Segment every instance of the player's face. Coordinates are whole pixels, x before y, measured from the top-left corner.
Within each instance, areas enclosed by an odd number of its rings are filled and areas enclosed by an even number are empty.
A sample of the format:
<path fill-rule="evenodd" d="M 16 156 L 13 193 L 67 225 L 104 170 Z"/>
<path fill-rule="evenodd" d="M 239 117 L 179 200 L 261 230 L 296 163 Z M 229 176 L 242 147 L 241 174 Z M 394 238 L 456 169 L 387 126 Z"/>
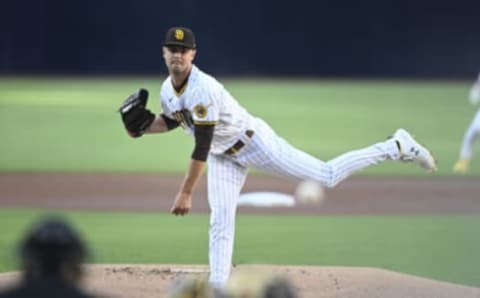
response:
<path fill-rule="evenodd" d="M 196 50 L 187 48 L 180 46 L 170 46 L 166 47 L 163 47 L 163 56 L 165 60 L 166 65 L 170 73 L 182 73 L 187 72 L 190 70 L 193 61 L 195 57 Z"/>

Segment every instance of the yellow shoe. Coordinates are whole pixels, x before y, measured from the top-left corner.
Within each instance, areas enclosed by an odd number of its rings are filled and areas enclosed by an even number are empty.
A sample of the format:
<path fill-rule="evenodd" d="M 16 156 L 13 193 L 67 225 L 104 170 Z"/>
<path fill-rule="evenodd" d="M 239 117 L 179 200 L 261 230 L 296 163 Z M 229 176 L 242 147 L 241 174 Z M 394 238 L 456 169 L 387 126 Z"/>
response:
<path fill-rule="evenodd" d="M 455 164 L 453 169 L 454 173 L 457 173 L 464 174 L 467 172 L 469 164 L 469 161 L 467 160 L 458 160 Z"/>

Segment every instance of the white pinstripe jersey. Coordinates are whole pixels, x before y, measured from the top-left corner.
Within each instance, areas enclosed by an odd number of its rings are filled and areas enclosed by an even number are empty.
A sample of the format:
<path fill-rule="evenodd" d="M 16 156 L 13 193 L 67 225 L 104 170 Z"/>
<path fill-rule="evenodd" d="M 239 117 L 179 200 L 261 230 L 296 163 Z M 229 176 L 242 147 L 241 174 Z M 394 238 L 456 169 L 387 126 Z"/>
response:
<path fill-rule="evenodd" d="M 221 154 L 231 147 L 247 129 L 251 129 L 252 117 L 215 78 L 205 73 L 193 65 L 187 82 L 179 93 L 174 88 L 170 76 L 163 82 L 160 93 L 161 104 L 163 112 L 166 116 L 179 122 L 188 134 L 194 135 L 194 124 L 198 125 L 207 124 L 216 124 L 210 152 L 214 154 Z"/>

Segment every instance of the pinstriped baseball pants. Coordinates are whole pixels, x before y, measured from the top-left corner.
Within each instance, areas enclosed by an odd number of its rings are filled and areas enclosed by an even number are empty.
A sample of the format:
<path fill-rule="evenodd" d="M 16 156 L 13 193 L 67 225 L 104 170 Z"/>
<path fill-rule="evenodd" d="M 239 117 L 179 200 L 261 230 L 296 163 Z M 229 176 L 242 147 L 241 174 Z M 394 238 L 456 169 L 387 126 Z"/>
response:
<path fill-rule="evenodd" d="M 210 283 L 216 287 L 222 287 L 229 277 L 232 259 L 235 229 L 235 219 L 237 202 L 249 168 L 255 168 L 282 177 L 299 181 L 312 178 L 327 187 L 333 187 L 353 173 L 372 165 L 388 160 L 396 160 L 399 156 L 398 148 L 394 140 L 387 140 L 359 150 L 348 152 L 327 162 L 322 161 L 302 151 L 297 149 L 281 138 L 261 119 L 256 119 L 254 128 L 255 134 L 251 139 L 246 136 L 241 136 L 246 144 L 236 155 L 210 155 L 208 159 L 208 198 L 211 211 L 209 237 Z"/>

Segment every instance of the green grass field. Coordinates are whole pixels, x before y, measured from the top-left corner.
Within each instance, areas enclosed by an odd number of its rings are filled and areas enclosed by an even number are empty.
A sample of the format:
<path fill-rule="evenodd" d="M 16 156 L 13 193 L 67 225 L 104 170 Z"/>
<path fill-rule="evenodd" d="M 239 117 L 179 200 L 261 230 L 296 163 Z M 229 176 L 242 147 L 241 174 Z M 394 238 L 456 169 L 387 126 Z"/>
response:
<path fill-rule="evenodd" d="M 157 113 L 161 110 L 158 98 L 161 78 L 14 78 L 2 77 L 0 81 L 0 171 L 169 172 L 182 173 L 187 165 L 193 144 L 192 139 L 179 130 L 163 135 L 131 139 L 125 133 L 116 109 L 127 95 L 139 87 L 146 87 L 151 91 L 150 108 Z M 463 135 L 476 110 L 466 102 L 470 82 L 420 81 L 340 81 L 318 80 L 261 80 L 225 80 L 225 84 L 231 92 L 252 114 L 262 117 L 281 135 L 294 145 L 325 160 L 349 150 L 359 148 L 384 139 L 398 127 L 408 128 L 435 153 L 440 170 L 432 177 L 452 175 L 451 168 L 457 157 Z M 480 216 L 460 216 L 372 217 L 242 216 L 238 218 L 234 261 L 238 263 L 305 264 L 316 265 L 365 266 L 379 267 L 464 284 L 480 286 L 480 241 L 477 236 Z M 190 215 L 182 219 L 165 214 L 148 214 L 80 212 L 64 212 L 85 235 L 94 252 L 94 263 L 207 263 L 207 241 L 208 219 L 206 215 Z M 13 259 L 14 245 L 27 227 L 42 211 L 6 209 L 0 211 L 0 272 L 18 268 Z M 388 163 L 363 171 L 362 175 L 425 175 L 418 167 Z M 480 160 L 473 160 L 470 176 L 480 176 Z"/>
<path fill-rule="evenodd" d="M 148 136 L 135 140 L 128 137 L 124 131 L 116 109 L 127 95 L 142 85 L 151 91 L 149 106 L 155 112 L 161 112 L 158 97 L 161 79 L 151 78 L 113 79 L 103 78 L 79 79 L 0 78 L 0 122 L 2 142 L 0 149 L 0 170 L 25 171 L 70 171 L 183 172 L 193 147 L 192 139 L 179 129 L 166 135 Z M 326 161 L 345 151 L 363 147 L 386 138 L 398 127 L 405 127 L 431 148 L 438 160 L 440 169 L 437 175 L 451 175 L 451 168 L 457 157 L 464 132 L 476 111 L 467 101 L 469 82 L 453 82 L 431 81 L 424 82 L 384 81 L 272 80 L 226 80 L 224 83 L 235 97 L 253 114 L 264 118 L 279 134 L 298 147 Z M 364 174 L 415 175 L 423 173 L 416 168 L 389 163 L 367 170 Z M 480 162 L 473 160 L 471 175 L 479 176 L 480 172 Z"/>
<path fill-rule="evenodd" d="M 237 230 L 234 261 L 237 265 L 246 263 L 339 266 L 362 266 L 377 267 L 457 283 L 480 286 L 480 273 L 478 269 L 480 254 L 480 241 L 477 236 L 480 218 L 472 216 L 452 216 L 448 217 L 434 216 L 414 217 L 348 216 L 342 217 L 318 216 L 252 216 L 240 215 L 237 220 Z M 196 215 L 180 218 L 165 214 L 150 214 L 78 212 L 64 212 L 65 216 L 71 220 L 84 236 L 94 252 L 91 262 L 104 263 L 154 263 L 207 264 L 207 244 L 208 215 Z M 43 212 L 30 210 L 0 210 L 0 259 L 9 261 L 0 263 L 0 271 L 9 271 L 17 268 L 14 258 L 15 245 L 29 223 Z"/>

